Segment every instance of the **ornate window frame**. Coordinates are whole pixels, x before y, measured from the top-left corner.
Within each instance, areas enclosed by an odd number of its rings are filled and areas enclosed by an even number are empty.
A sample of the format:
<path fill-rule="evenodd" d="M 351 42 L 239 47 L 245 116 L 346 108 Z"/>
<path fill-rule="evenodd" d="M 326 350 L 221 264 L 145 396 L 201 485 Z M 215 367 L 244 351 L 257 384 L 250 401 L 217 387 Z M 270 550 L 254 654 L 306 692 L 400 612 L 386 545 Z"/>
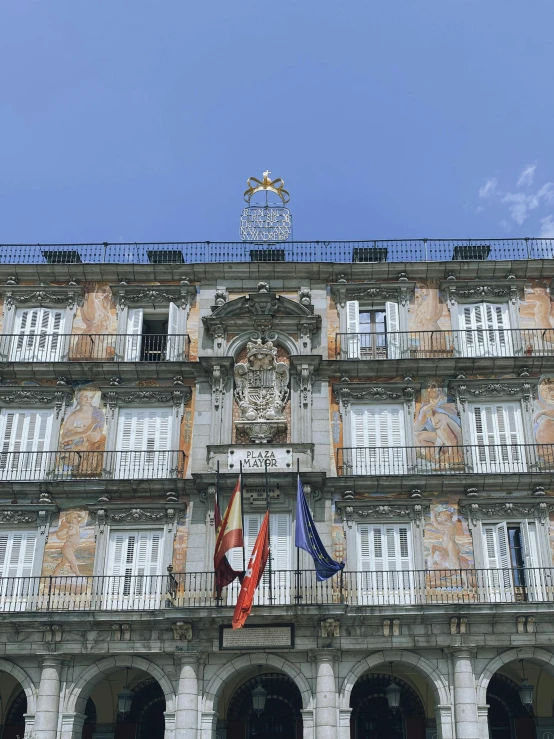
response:
<path fill-rule="evenodd" d="M 178 333 L 185 334 L 187 330 L 187 324 L 189 312 L 196 295 L 196 286 L 186 278 L 182 278 L 178 285 L 128 284 L 125 280 L 116 285 L 109 285 L 116 306 L 117 322 L 117 335 L 127 334 L 128 312 L 130 308 L 166 307 L 172 302 L 179 308 Z"/>
<path fill-rule="evenodd" d="M 361 304 L 373 306 L 374 305 L 384 306 L 384 304 L 389 301 L 398 303 L 399 321 L 399 332 L 406 332 L 408 328 L 408 313 L 410 302 L 415 293 L 416 281 L 409 281 L 404 273 L 400 273 L 398 282 L 375 281 L 359 282 L 348 282 L 340 280 L 336 283 L 330 284 L 330 291 L 336 305 L 339 318 L 339 333 L 347 333 L 346 302 L 356 300 Z"/>
<path fill-rule="evenodd" d="M 381 524 L 404 524 L 409 522 L 411 525 L 414 569 L 419 570 L 425 569 L 424 538 L 425 519 L 430 515 L 430 502 L 420 498 L 412 501 L 384 499 L 356 499 L 347 495 L 335 503 L 337 513 L 346 525 L 345 529 L 347 545 L 347 562 L 357 562 L 354 569 L 358 569 L 358 548 L 357 544 L 358 524 L 366 523 Z"/>
<path fill-rule="evenodd" d="M 353 447 L 351 436 L 350 409 L 352 404 L 362 405 L 367 404 L 393 405 L 401 403 L 404 407 L 404 418 L 406 446 L 410 447 L 415 446 L 414 425 L 413 421 L 416 395 L 420 392 L 421 384 L 412 382 L 411 378 L 407 378 L 402 382 L 394 382 L 377 384 L 368 382 L 351 382 L 346 378 L 342 378 L 339 383 L 333 383 L 333 392 L 339 404 L 339 410 L 343 425 L 343 443 L 345 447 Z"/>
<path fill-rule="evenodd" d="M 134 507 L 127 503 L 107 503 L 87 506 L 95 527 L 96 548 L 93 574 L 99 576 L 106 574 L 108 548 L 111 532 L 119 530 L 149 530 L 158 529 L 163 531 L 163 558 L 160 575 L 166 575 L 167 567 L 172 564 L 173 556 L 173 547 L 179 525 L 187 519 L 187 504 L 178 502 L 154 503 L 145 502 L 139 503 Z"/>
<path fill-rule="evenodd" d="M 524 290 L 525 280 L 517 279 L 512 275 L 504 279 L 463 279 L 459 280 L 451 272 L 446 279 L 440 281 L 440 290 L 445 294 L 450 312 L 452 329 L 460 331 L 458 304 L 474 304 L 483 302 L 498 303 L 507 303 L 511 329 L 517 329 L 519 325 L 519 302 Z"/>
<path fill-rule="evenodd" d="M 64 325 L 66 334 L 72 333 L 73 322 L 77 308 L 83 304 L 85 296 L 85 288 L 72 280 L 66 285 L 39 284 L 35 285 L 19 285 L 15 278 L 10 278 L 6 284 L 0 286 L 0 294 L 4 299 L 4 312 L 3 335 L 12 335 L 14 331 L 16 309 L 39 307 L 65 309 Z"/>
<path fill-rule="evenodd" d="M 51 502 L 48 495 L 42 495 L 38 504 L 0 505 L 0 533 L 5 532 L 28 531 L 36 528 L 38 533 L 33 564 L 32 577 L 41 577 L 45 546 L 47 542 L 52 521 L 59 511 L 59 507 Z"/>
<path fill-rule="evenodd" d="M 549 525 L 549 515 L 554 509 L 554 503 L 550 503 L 543 500 L 531 500 L 523 498 L 510 497 L 509 500 L 489 499 L 477 502 L 460 501 L 459 506 L 462 513 L 466 516 L 473 541 L 475 564 L 476 569 L 486 569 L 486 561 L 483 543 L 483 524 L 497 524 L 505 521 L 509 523 L 520 523 L 523 519 L 535 523 L 537 535 L 538 551 L 540 562 L 538 566 L 552 567 L 552 557 L 550 548 Z"/>

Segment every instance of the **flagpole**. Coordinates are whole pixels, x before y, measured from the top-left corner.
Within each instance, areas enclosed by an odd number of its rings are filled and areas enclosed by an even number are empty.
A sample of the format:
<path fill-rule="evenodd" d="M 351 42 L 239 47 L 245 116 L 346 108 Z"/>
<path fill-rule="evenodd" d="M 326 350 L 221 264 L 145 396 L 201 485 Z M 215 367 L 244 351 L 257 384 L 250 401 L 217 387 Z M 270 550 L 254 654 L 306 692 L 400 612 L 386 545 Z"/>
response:
<path fill-rule="evenodd" d="M 244 507 L 243 484 L 242 459 L 240 462 L 240 490 L 241 512 L 242 529 L 243 541 L 243 572 L 247 571 L 246 570 L 245 555 L 245 538 L 244 515 Z"/>
<path fill-rule="evenodd" d="M 300 592 L 300 548 L 296 546 L 297 552 L 297 556 L 296 579 L 296 595 L 295 599 L 298 605 L 301 599 Z M 298 457 L 297 460 L 297 499 L 298 497 L 298 481 L 300 477 L 300 462 Z M 295 527 L 299 525 L 298 519 L 295 523 Z"/>
<path fill-rule="evenodd" d="M 270 605 L 273 601 L 272 567 L 272 555 L 271 548 L 270 525 L 270 501 L 269 490 L 268 467 L 268 458 L 265 461 L 265 481 L 266 499 L 266 503 L 268 514 L 268 536 L 269 556 L 268 560 L 269 572 L 269 587 Z"/>
<path fill-rule="evenodd" d="M 219 480 L 220 462 L 221 461 L 217 460 L 216 471 L 216 485 L 215 498 L 214 500 L 221 513 L 219 495 Z M 217 574 L 217 570 L 214 570 L 215 587 L 216 595 L 216 604 L 221 598 L 221 590 L 219 586 Z M 215 504 L 214 506 L 214 513 L 215 511 Z M 216 532 L 216 538 L 217 536 L 217 530 Z"/>

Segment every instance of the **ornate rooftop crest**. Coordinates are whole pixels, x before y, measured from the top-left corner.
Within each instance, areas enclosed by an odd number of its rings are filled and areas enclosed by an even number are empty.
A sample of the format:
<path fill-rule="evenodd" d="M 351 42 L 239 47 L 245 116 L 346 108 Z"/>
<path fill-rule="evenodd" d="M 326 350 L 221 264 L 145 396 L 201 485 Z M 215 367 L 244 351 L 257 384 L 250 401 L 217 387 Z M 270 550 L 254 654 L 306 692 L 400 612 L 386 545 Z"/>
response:
<path fill-rule="evenodd" d="M 292 223 L 291 214 L 288 208 L 284 207 L 290 200 L 290 193 L 284 189 L 284 181 L 280 178 L 270 179 L 271 172 L 267 169 L 260 180 L 254 176 L 247 179 L 248 188 L 244 193 L 244 198 L 248 205 L 242 212 L 240 230 L 241 240 L 256 243 L 274 243 L 286 241 L 290 235 Z M 253 196 L 265 192 L 265 202 L 255 203 L 251 202 Z M 282 203 L 270 202 L 267 196 L 271 193 L 277 195 Z"/>
<path fill-rule="evenodd" d="M 263 172 L 263 180 L 261 181 L 255 177 L 248 178 L 247 183 L 249 187 L 244 193 L 244 199 L 249 205 L 250 203 L 252 195 L 258 192 L 265 191 L 270 191 L 278 195 L 284 205 L 290 201 L 290 195 L 288 191 L 284 189 L 284 182 L 282 178 L 270 179 L 271 172 L 267 170 Z"/>

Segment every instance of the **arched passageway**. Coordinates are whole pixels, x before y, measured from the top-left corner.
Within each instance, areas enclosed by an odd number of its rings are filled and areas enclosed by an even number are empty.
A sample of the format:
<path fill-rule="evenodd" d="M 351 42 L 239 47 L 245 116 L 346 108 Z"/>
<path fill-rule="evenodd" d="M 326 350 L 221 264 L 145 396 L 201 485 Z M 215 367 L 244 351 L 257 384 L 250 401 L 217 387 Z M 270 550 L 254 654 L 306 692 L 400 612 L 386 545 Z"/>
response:
<path fill-rule="evenodd" d="M 16 690 L 6 708 L 2 721 L 1 739 L 17 739 L 18 735 L 22 739 L 25 731 L 25 715 L 27 712 L 27 699 L 25 693 L 22 689 Z"/>
<path fill-rule="evenodd" d="M 225 720 L 219 727 L 226 729 L 226 739 L 302 739 L 303 730 L 301 714 L 302 698 L 299 689 L 287 675 L 276 672 L 268 672 L 247 678 L 234 688 L 227 705 Z M 263 700 L 263 710 L 255 712 L 252 694 L 260 685 L 265 693 Z"/>
<path fill-rule="evenodd" d="M 427 723 L 424 705 L 417 691 L 406 680 L 399 676 L 394 676 L 394 682 L 400 689 L 400 702 L 398 708 L 392 710 L 387 699 L 387 689 L 391 682 L 391 673 L 366 673 L 356 683 L 351 693 L 350 704 L 352 709 L 351 722 L 351 739 L 400 739 L 425 739 Z"/>
<path fill-rule="evenodd" d="M 535 724 L 532 708 L 523 706 L 519 694 L 519 684 L 505 675 L 497 673 L 490 680 L 487 691 L 489 739 L 535 739 L 536 735 Z"/>

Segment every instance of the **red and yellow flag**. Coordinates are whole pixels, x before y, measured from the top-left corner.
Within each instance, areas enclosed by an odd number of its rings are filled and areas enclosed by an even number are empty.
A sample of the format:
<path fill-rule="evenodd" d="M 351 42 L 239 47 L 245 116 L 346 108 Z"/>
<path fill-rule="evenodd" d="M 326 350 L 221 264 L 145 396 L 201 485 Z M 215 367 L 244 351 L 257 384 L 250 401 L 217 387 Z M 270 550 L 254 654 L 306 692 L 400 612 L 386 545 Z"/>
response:
<path fill-rule="evenodd" d="M 225 555 L 230 549 L 244 546 L 243 537 L 240 486 L 240 477 L 236 486 L 222 520 L 219 521 L 219 508 L 216 500 L 215 523 L 217 527 L 216 541 L 214 555 L 214 567 L 216 574 L 216 582 L 219 587 L 223 587 L 233 581 L 240 573 L 232 569 Z"/>
<path fill-rule="evenodd" d="M 233 616 L 232 627 L 234 629 L 242 628 L 251 611 L 255 592 L 263 575 L 269 556 L 269 512 L 266 512 L 251 555 L 245 575 L 243 579 L 241 588 Z"/>

